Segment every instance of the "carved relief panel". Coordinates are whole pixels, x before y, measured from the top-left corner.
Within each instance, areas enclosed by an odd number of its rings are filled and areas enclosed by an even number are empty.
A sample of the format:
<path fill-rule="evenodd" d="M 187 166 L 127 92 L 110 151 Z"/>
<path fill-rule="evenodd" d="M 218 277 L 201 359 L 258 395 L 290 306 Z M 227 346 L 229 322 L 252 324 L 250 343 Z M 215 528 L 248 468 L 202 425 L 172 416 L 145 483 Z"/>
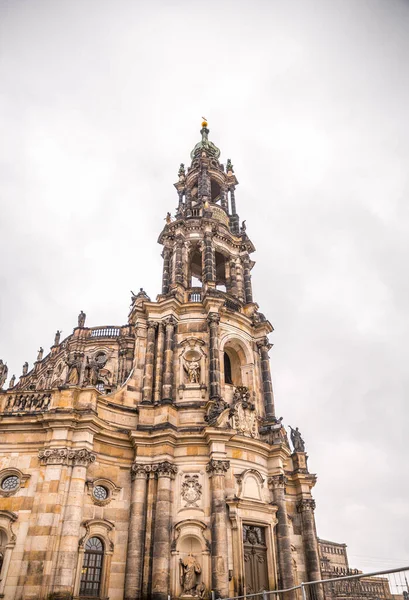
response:
<path fill-rule="evenodd" d="M 187 468 L 179 473 L 178 482 L 178 512 L 182 512 L 194 511 L 194 513 L 203 512 L 206 501 L 207 494 L 204 485 L 204 471 L 187 470 Z"/>

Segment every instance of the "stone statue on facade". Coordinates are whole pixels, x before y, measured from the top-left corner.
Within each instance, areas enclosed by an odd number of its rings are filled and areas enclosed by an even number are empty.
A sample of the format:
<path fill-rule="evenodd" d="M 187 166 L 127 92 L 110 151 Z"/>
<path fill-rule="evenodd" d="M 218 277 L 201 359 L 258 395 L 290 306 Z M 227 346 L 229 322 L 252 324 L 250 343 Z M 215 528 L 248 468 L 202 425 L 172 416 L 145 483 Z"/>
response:
<path fill-rule="evenodd" d="M 196 558 L 191 552 L 186 558 L 180 560 L 180 583 L 183 589 L 183 594 L 194 596 L 198 595 L 197 587 L 198 585 L 198 576 L 201 572 L 201 567 Z"/>
<path fill-rule="evenodd" d="M 246 232 L 246 220 L 243 220 L 240 228 L 240 233 L 243 234 Z"/>
<path fill-rule="evenodd" d="M 297 426 L 295 430 L 290 426 L 289 426 L 291 430 L 291 441 L 293 445 L 295 453 L 296 452 L 305 452 L 305 443 Z"/>
<path fill-rule="evenodd" d="M 7 377 L 8 371 L 8 369 L 7 364 L 3 363 L 2 359 L 0 359 L 0 389 L 2 389 Z"/>
<path fill-rule="evenodd" d="M 15 384 L 16 377 L 13 373 L 13 375 L 10 380 L 9 385 L 9 389 L 13 388 Z"/>
<path fill-rule="evenodd" d="M 221 398 L 217 398 L 210 401 L 207 413 L 205 416 L 205 420 L 209 425 L 213 426 L 216 424 L 217 420 L 221 413 L 229 407 L 229 404 Z"/>
<path fill-rule="evenodd" d="M 83 328 L 85 326 L 86 314 L 81 310 L 80 314 L 78 316 L 78 326 L 79 328 Z"/>
<path fill-rule="evenodd" d="M 23 365 L 22 374 L 23 376 L 27 375 L 28 371 L 28 362 L 26 361 Z"/>
<path fill-rule="evenodd" d="M 184 364 L 184 368 L 188 378 L 188 383 L 200 384 L 200 363 L 196 360 L 189 360 L 185 359 Z"/>
<path fill-rule="evenodd" d="M 43 357 L 43 349 L 41 346 L 38 351 L 37 360 L 37 361 L 41 361 Z"/>
<path fill-rule="evenodd" d="M 60 330 L 57 330 L 56 335 L 55 333 L 54 344 L 55 346 L 59 345 L 60 342 L 61 332 Z"/>

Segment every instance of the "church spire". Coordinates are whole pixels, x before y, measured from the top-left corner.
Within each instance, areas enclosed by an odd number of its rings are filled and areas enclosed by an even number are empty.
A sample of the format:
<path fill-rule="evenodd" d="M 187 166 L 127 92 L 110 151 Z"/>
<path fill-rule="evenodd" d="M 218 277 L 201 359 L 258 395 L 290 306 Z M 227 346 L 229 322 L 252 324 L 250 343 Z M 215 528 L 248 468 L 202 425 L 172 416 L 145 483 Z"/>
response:
<path fill-rule="evenodd" d="M 182 301 L 192 288 L 203 287 L 200 297 L 217 292 L 223 292 L 232 304 L 237 303 L 241 306 L 253 303 L 250 271 L 254 263 L 248 256 L 254 251 L 254 247 L 247 235 L 245 224 L 239 227 L 239 216 L 236 209 L 235 189 L 238 184 L 231 160 L 227 161 L 226 168 L 219 162 L 220 150 L 209 138 L 208 122 L 203 120 L 201 132 L 201 141 L 197 143 L 191 153 L 191 164 L 186 170 L 183 162 L 178 169 L 178 181 L 174 184 L 178 194 L 178 205 L 174 221 L 169 214 L 164 229 L 159 238 L 159 242 L 164 245 L 162 295 L 176 294 Z"/>

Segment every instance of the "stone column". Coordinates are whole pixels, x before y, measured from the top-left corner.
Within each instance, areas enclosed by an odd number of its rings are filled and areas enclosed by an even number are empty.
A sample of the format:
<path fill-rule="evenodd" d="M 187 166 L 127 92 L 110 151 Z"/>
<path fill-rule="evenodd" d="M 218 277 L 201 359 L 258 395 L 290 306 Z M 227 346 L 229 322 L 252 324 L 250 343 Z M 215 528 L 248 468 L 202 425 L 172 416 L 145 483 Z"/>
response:
<path fill-rule="evenodd" d="M 304 547 L 306 562 L 306 567 L 308 579 L 310 581 L 320 580 L 321 576 L 320 563 L 314 515 L 315 505 L 315 499 L 309 498 L 300 500 L 297 506 L 297 510 L 301 515 Z M 315 597 L 319 600 L 323 600 L 323 591 L 321 585 L 317 585 L 314 591 Z"/>
<path fill-rule="evenodd" d="M 165 247 L 162 254 L 163 259 L 163 263 L 162 286 L 162 294 L 166 294 L 169 292 L 170 276 L 170 259 L 171 251 L 169 247 Z"/>
<path fill-rule="evenodd" d="M 233 260 L 230 264 L 230 277 L 231 291 L 232 295 L 238 298 L 238 288 L 237 283 L 236 268 L 236 264 Z"/>
<path fill-rule="evenodd" d="M 152 574 L 152 546 L 153 534 L 154 512 L 154 503 L 156 496 L 157 481 L 155 472 L 151 470 L 148 477 L 147 490 L 146 518 L 145 525 L 145 550 L 143 564 L 142 598 L 147 598 L 151 596 Z"/>
<path fill-rule="evenodd" d="M 165 339 L 164 362 L 164 367 L 162 391 L 162 401 L 170 403 L 172 402 L 173 374 L 173 363 L 174 343 L 174 339 L 176 320 L 171 316 L 164 320 L 165 328 Z"/>
<path fill-rule="evenodd" d="M 229 189 L 230 193 L 230 202 L 231 208 L 230 225 L 232 233 L 236 235 L 239 235 L 239 216 L 238 216 L 236 211 L 235 192 L 235 187 L 231 185 Z"/>
<path fill-rule="evenodd" d="M 172 482 L 177 471 L 177 467 L 169 462 L 165 461 L 153 467 L 156 471 L 158 480 L 154 530 L 153 551 L 152 578 L 152 600 L 167 600 L 167 597 L 170 592 L 170 572 L 171 550 L 171 527 L 172 495 Z"/>
<path fill-rule="evenodd" d="M 183 212 L 183 198 L 184 192 L 183 190 L 179 190 L 178 193 L 179 200 L 178 204 L 177 215 L 179 218 L 182 216 Z"/>
<path fill-rule="evenodd" d="M 210 391 L 209 396 L 211 400 L 214 399 L 220 398 L 221 394 L 221 377 L 220 368 L 219 345 L 219 336 L 218 327 L 220 320 L 220 315 L 215 312 L 209 312 L 207 319 L 209 326 L 209 377 Z"/>
<path fill-rule="evenodd" d="M 156 352 L 155 379 L 154 388 L 154 402 L 160 402 L 162 396 L 163 370 L 165 339 L 164 325 L 160 322 L 158 326 L 157 345 Z"/>
<path fill-rule="evenodd" d="M 85 487 L 87 468 L 89 464 L 95 461 L 95 455 L 86 449 L 75 449 L 68 452 L 68 459 L 73 465 L 71 477 L 65 510 L 63 518 L 60 543 L 57 561 L 56 574 L 52 592 L 64 595 L 72 595 L 78 555 L 78 545 L 80 534 L 80 529 L 83 518 L 83 503 L 85 492 Z"/>
<path fill-rule="evenodd" d="M 191 216 L 192 202 L 191 192 L 191 188 L 187 188 L 186 191 L 185 195 L 186 211 L 186 215 L 187 217 Z"/>
<path fill-rule="evenodd" d="M 235 193 L 235 188 L 236 187 L 232 186 L 229 188 L 230 194 L 231 214 L 232 216 L 236 216 L 237 214 L 236 210 Z"/>
<path fill-rule="evenodd" d="M 236 277 L 238 293 L 238 297 L 241 302 L 245 303 L 245 290 L 244 286 L 243 267 L 242 263 L 240 259 L 238 259 L 236 263 Z"/>
<path fill-rule="evenodd" d="M 147 340 L 144 371 L 143 382 L 143 392 L 142 399 L 143 403 L 152 403 L 153 380 L 153 376 L 155 352 L 155 333 L 158 326 L 158 323 L 154 321 L 148 321 L 147 326 Z"/>
<path fill-rule="evenodd" d="M 183 238 L 179 237 L 176 241 L 175 252 L 175 283 L 183 285 L 183 245 L 184 243 Z"/>
<path fill-rule="evenodd" d="M 204 200 L 206 199 L 211 200 L 211 182 L 210 177 L 208 173 L 207 166 L 202 162 L 201 169 L 199 174 L 198 183 L 198 198 Z"/>
<path fill-rule="evenodd" d="M 253 302 L 252 287 L 251 280 L 250 265 L 250 261 L 247 257 L 244 261 L 244 282 L 245 300 L 246 304 L 251 303 Z"/>
<path fill-rule="evenodd" d="M 128 538 L 127 556 L 125 578 L 125 600 L 139 600 L 142 596 L 142 584 L 143 562 L 146 520 L 145 522 L 147 491 L 147 478 L 151 467 L 148 465 L 144 465 L 133 463 L 131 470 L 132 483 L 131 494 L 130 518 Z"/>
<path fill-rule="evenodd" d="M 227 192 L 226 187 L 222 186 L 221 189 L 220 196 L 220 200 L 221 206 L 228 214 L 228 205 Z"/>
<path fill-rule="evenodd" d="M 214 282 L 216 279 L 215 254 L 213 245 L 212 240 L 212 234 L 207 231 L 204 238 L 204 282 Z"/>
<path fill-rule="evenodd" d="M 264 402 L 266 418 L 274 417 L 274 401 L 270 368 L 268 352 L 272 345 L 268 341 L 267 337 L 266 337 L 256 343 L 259 350 L 261 359 L 261 369 L 263 388 Z"/>
<path fill-rule="evenodd" d="M 225 474 L 230 466 L 229 460 L 219 460 L 211 459 L 206 468 L 207 473 L 211 479 L 211 514 L 212 536 L 212 587 L 216 597 L 228 597 L 229 593 L 228 560 L 227 514 L 226 503 L 225 480 Z"/>
<path fill-rule="evenodd" d="M 292 561 L 290 534 L 285 498 L 285 486 L 287 479 L 282 473 L 269 478 L 269 483 L 272 489 L 274 504 L 278 507 L 277 516 L 278 523 L 276 527 L 279 570 L 279 589 L 288 589 L 295 586 Z"/>

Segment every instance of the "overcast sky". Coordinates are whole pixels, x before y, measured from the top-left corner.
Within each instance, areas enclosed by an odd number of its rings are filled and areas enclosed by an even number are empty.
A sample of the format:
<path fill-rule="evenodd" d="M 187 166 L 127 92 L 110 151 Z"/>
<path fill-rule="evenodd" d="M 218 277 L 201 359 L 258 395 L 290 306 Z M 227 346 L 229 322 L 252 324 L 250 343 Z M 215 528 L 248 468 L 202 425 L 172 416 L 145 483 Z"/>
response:
<path fill-rule="evenodd" d="M 311 471 L 318 473 L 316 517 L 319 537 L 347 543 L 351 566 L 371 570 L 409 564 L 408 401 L 409 280 L 408 275 L 409 227 L 408 161 L 409 157 L 409 1 L 400 0 L 282 0 L 220 1 L 0 0 L 0 259 L 0 357 L 9 363 L 9 374 L 20 375 L 23 362 L 33 363 L 40 344 L 48 351 L 57 328 L 69 335 L 81 309 L 87 313 L 87 326 L 126 323 L 131 291 L 143 286 L 153 299 L 161 288 L 161 249 L 156 243 L 167 211 L 177 207 L 177 194 L 173 187 L 180 162 L 188 163 L 190 150 L 199 139 L 201 116 L 209 118 L 210 138 L 222 150 L 222 162 L 231 157 L 240 184 L 236 193 L 239 216 L 247 221 L 247 231 L 256 247 L 253 281 L 255 300 L 274 326 L 271 355 L 277 411 L 287 424 L 299 427 L 306 441 Z"/>

